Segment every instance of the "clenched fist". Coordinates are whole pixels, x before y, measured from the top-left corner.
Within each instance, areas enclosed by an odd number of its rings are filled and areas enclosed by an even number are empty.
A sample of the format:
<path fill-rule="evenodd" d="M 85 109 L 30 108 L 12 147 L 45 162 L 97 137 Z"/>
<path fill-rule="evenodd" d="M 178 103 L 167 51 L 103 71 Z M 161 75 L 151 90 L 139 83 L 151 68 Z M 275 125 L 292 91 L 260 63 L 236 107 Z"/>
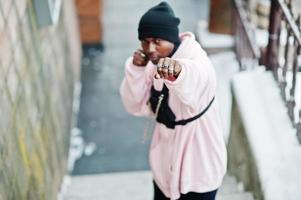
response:
<path fill-rule="evenodd" d="M 146 66 L 146 64 L 147 64 L 149 60 L 145 53 L 142 50 L 138 49 L 134 52 L 133 57 L 133 64 L 137 66 Z"/>
<path fill-rule="evenodd" d="M 182 68 L 181 64 L 177 61 L 168 57 L 166 57 L 160 59 L 157 65 L 157 74 L 156 72 L 155 77 L 156 79 L 163 78 L 172 81 L 176 80 L 176 79 L 180 73 L 182 69 Z"/>

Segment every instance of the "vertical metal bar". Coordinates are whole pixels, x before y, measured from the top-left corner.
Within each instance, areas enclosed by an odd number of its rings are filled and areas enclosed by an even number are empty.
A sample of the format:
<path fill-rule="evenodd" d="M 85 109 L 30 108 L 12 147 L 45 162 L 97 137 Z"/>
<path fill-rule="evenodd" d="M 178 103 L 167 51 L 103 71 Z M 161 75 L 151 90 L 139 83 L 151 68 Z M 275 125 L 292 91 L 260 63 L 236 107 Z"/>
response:
<path fill-rule="evenodd" d="M 293 57 L 294 60 L 293 61 L 292 71 L 293 75 L 292 80 L 292 86 L 290 90 L 290 98 L 288 102 L 288 106 L 289 112 L 290 117 L 294 125 L 295 125 L 295 115 L 294 111 L 296 104 L 295 97 L 295 93 L 297 81 L 298 63 L 298 56 L 300 55 L 301 51 L 301 46 L 298 42 L 297 38 L 295 39 L 294 37 L 294 41 L 295 51 Z M 300 18 L 300 17 L 299 16 L 296 22 L 298 25 Z"/>
<path fill-rule="evenodd" d="M 237 2 L 234 0 L 234 5 L 233 10 L 234 8 L 235 24 L 235 30 L 236 34 L 235 41 L 235 48 L 236 54 L 238 58 L 240 70 L 242 70 L 242 47 L 241 49 L 242 41 L 242 25 L 241 18 L 239 14 Z"/>
<path fill-rule="evenodd" d="M 301 143 L 301 108 L 299 108 L 298 117 L 298 122 L 296 124 L 297 133 L 297 137 L 300 143 Z M 299 30 L 301 30 L 301 15 L 299 15 L 298 19 L 297 23 L 296 21 L 298 28 L 299 26 Z M 297 44 L 299 45 L 299 51 L 297 56 L 301 56 L 300 53 L 301 55 L 301 44 Z M 301 106 L 300 104 L 301 104 L 301 100 L 299 99 L 300 102 L 299 101 L 299 106 Z M 298 65 L 301 64 L 301 63 L 298 63 Z M 298 72 L 298 69 L 297 70 Z"/>
<path fill-rule="evenodd" d="M 295 94 L 296 82 L 297 70 L 298 60 L 298 56 L 300 53 L 300 45 L 298 45 L 297 40 L 294 40 L 294 44 L 296 45 L 294 53 L 292 71 L 293 75 L 292 80 L 292 85 L 290 89 L 290 97 L 287 103 L 289 116 L 293 124 L 294 126 L 295 124 L 295 116 L 294 112 L 296 104 L 295 99 Z"/>
<path fill-rule="evenodd" d="M 299 111 L 299 120 L 297 124 L 296 125 L 297 133 L 297 137 L 300 143 L 301 143 L 301 108 Z"/>
<path fill-rule="evenodd" d="M 282 76 L 285 82 L 286 80 L 286 74 L 288 69 L 289 61 L 288 59 L 289 55 L 289 49 L 290 45 L 289 40 L 291 36 L 291 34 L 290 27 L 287 25 L 286 24 L 287 30 L 287 35 L 285 47 L 285 62 L 283 67 Z"/>
<path fill-rule="evenodd" d="M 291 36 L 290 28 L 286 23 L 285 27 L 286 25 L 287 34 L 285 48 L 284 57 L 285 61 L 283 66 L 281 76 L 279 80 L 279 83 L 281 95 L 285 103 L 287 100 L 286 89 L 287 85 L 287 81 L 286 76 L 288 68 L 289 62 L 289 49 L 290 45 L 289 41 Z"/>
<path fill-rule="evenodd" d="M 266 65 L 266 69 L 276 71 L 277 69 L 278 64 L 277 60 L 278 56 L 278 46 L 277 42 L 278 38 L 278 34 L 281 27 L 281 19 L 282 13 L 280 8 L 278 2 L 273 0 L 271 2 L 270 19 L 269 17 L 270 22 L 269 29 L 269 39 L 266 56 L 266 61 L 267 61 Z"/>
<path fill-rule="evenodd" d="M 300 55 L 301 51 L 301 45 L 297 43 L 299 42 L 296 40 L 294 40 L 294 43 L 296 47 L 295 53 L 293 59 L 294 57 L 293 68 L 292 70 L 293 72 L 292 87 L 290 93 L 291 93 L 291 97 L 294 97 L 295 95 L 296 82 L 298 67 L 298 56 Z"/>

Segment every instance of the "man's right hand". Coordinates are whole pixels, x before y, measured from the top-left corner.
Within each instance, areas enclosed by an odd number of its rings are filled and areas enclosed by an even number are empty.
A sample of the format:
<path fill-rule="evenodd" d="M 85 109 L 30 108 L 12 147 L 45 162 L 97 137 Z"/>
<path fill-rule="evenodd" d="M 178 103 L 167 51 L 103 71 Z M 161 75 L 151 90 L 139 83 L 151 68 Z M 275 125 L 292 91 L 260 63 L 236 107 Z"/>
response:
<path fill-rule="evenodd" d="M 134 52 L 133 57 L 133 64 L 137 66 L 146 66 L 146 64 L 147 64 L 149 60 L 146 55 L 142 50 L 138 49 Z"/>

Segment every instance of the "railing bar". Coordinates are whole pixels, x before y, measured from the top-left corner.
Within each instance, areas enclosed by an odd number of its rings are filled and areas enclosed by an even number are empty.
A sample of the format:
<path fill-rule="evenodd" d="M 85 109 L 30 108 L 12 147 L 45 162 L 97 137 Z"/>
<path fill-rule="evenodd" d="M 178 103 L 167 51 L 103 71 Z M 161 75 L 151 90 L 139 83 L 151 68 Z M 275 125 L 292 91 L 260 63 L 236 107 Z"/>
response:
<path fill-rule="evenodd" d="M 281 23 L 281 19 L 283 15 L 279 5 L 278 5 L 276 1 L 271 1 L 271 6 L 269 18 L 270 23 L 269 24 L 269 30 L 268 28 L 269 34 L 269 42 L 268 42 L 266 54 L 264 55 L 266 60 L 265 61 L 266 69 L 272 71 L 275 78 L 278 82 L 278 75 L 277 70 L 279 66 L 278 57 L 279 59 L 279 52 Z"/>
<path fill-rule="evenodd" d="M 277 1 L 282 10 L 284 15 L 285 15 L 285 19 L 290 26 L 295 38 L 299 44 L 300 46 L 301 44 L 301 33 L 298 26 L 296 24 L 292 15 L 290 11 L 286 5 L 282 0 L 279 0 Z"/>
<path fill-rule="evenodd" d="M 290 43 L 289 45 L 289 40 L 291 36 L 290 32 L 289 30 L 291 29 L 287 28 L 287 38 L 285 48 L 285 63 L 283 69 L 282 75 L 284 79 L 286 78 L 286 74 L 288 67 L 288 61 L 289 53 L 289 49 Z"/>
<path fill-rule="evenodd" d="M 290 94 L 288 102 L 287 100 L 288 112 L 289 116 L 294 127 L 295 125 L 295 114 L 294 112 L 296 104 L 295 97 L 296 80 L 297 68 L 297 56 L 300 50 L 300 46 L 296 46 L 294 49 L 294 56 L 292 73 L 292 78 L 291 82 L 292 84 L 289 92 Z M 296 40 L 294 42 L 296 45 Z"/>
<path fill-rule="evenodd" d="M 266 51 L 263 51 L 264 57 L 260 58 L 260 53 L 259 48 L 254 40 L 254 30 L 247 11 L 246 4 L 247 1 L 237 0 L 233 0 L 235 6 L 234 9 L 235 15 L 236 32 L 235 49 L 241 69 L 249 66 L 249 61 L 255 61 L 261 59 L 262 63 L 266 65 L 266 69 L 273 71 L 274 76 L 280 87 L 281 94 L 285 101 L 288 109 L 288 114 L 294 127 L 297 129 L 297 136 L 301 144 L 301 110 L 300 107 L 298 111 L 299 116 L 296 115 L 296 96 L 297 85 L 298 61 L 301 51 L 301 15 L 298 20 L 295 20 L 295 14 L 293 11 L 293 7 L 292 0 L 271 0 L 271 7 L 269 17 L 269 42 Z M 286 28 L 287 34 L 285 43 L 282 43 L 283 36 L 281 30 Z M 290 75 L 288 80 L 288 73 L 292 71 L 292 76 Z M 279 60 L 283 58 L 285 60 Z"/>
<path fill-rule="evenodd" d="M 282 69 L 282 73 L 281 75 L 279 84 L 280 88 L 280 92 L 282 97 L 285 102 L 287 101 L 287 97 L 286 92 L 287 81 L 286 76 L 287 78 L 287 73 L 289 62 L 288 63 L 289 51 L 289 42 L 288 42 L 291 36 L 289 30 L 289 28 L 286 23 L 285 25 L 286 27 L 288 31 L 287 30 L 286 42 L 285 46 L 284 59 L 285 61 Z M 278 62 L 278 66 L 280 66 L 279 64 Z M 279 39 L 281 36 L 280 34 L 280 36 Z M 278 45 L 280 45 L 279 43 Z"/>
<path fill-rule="evenodd" d="M 295 95 L 296 82 L 297 70 L 298 60 L 298 56 L 300 53 L 300 46 L 301 48 L 300 44 L 298 47 L 297 45 L 294 56 L 293 71 L 293 76 L 292 83 L 291 94 L 290 94 L 293 99 Z"/>
<path fill-rule="evenodd" d="M 239 15 L 240 15 L 240 19 L 242 26 L 241 26 L 244 30 L 244 31 L 248 37 L 247 36 L 247 40 L 252 50 L 253 55 L 255 58 L 259 58 L 260 57 L 259 48 L 249 39 L 252 38 L 250 34 L 251 30 L 250 32 L 247 27 L 244 23 L 245 22 L 246 24 L 250 24 L 247 19 L 247 17 L 246 13 L 241 10 L 243 10 L 242 8 L 242 4 L 240 0 L 234 0 L 236 4 L 236 9 Z M 239 8 L 240 6 L 241 8 Z"/>

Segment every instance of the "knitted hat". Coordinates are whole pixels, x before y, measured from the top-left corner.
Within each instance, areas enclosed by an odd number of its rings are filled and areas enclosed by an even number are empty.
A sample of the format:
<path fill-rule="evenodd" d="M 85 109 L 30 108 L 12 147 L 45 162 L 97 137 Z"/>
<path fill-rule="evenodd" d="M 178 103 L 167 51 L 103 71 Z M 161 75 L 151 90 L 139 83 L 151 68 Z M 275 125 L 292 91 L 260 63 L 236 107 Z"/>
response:
<path fill-rule="evenodd" d="M 141 18 L 139 23 L 138 32 L 138 36 L 139 40 L 141 40 L 148 37 L 152 37 L 159 38 L 169 41 L 173 43 L 178 43 L 179 41 L 179 31 L 178 26 L 180 22 L 179 18 L 175 17 L 174 13 L 171 7 L 165 2 L 161 2 L 161 3 L 149 9 Z"/>

